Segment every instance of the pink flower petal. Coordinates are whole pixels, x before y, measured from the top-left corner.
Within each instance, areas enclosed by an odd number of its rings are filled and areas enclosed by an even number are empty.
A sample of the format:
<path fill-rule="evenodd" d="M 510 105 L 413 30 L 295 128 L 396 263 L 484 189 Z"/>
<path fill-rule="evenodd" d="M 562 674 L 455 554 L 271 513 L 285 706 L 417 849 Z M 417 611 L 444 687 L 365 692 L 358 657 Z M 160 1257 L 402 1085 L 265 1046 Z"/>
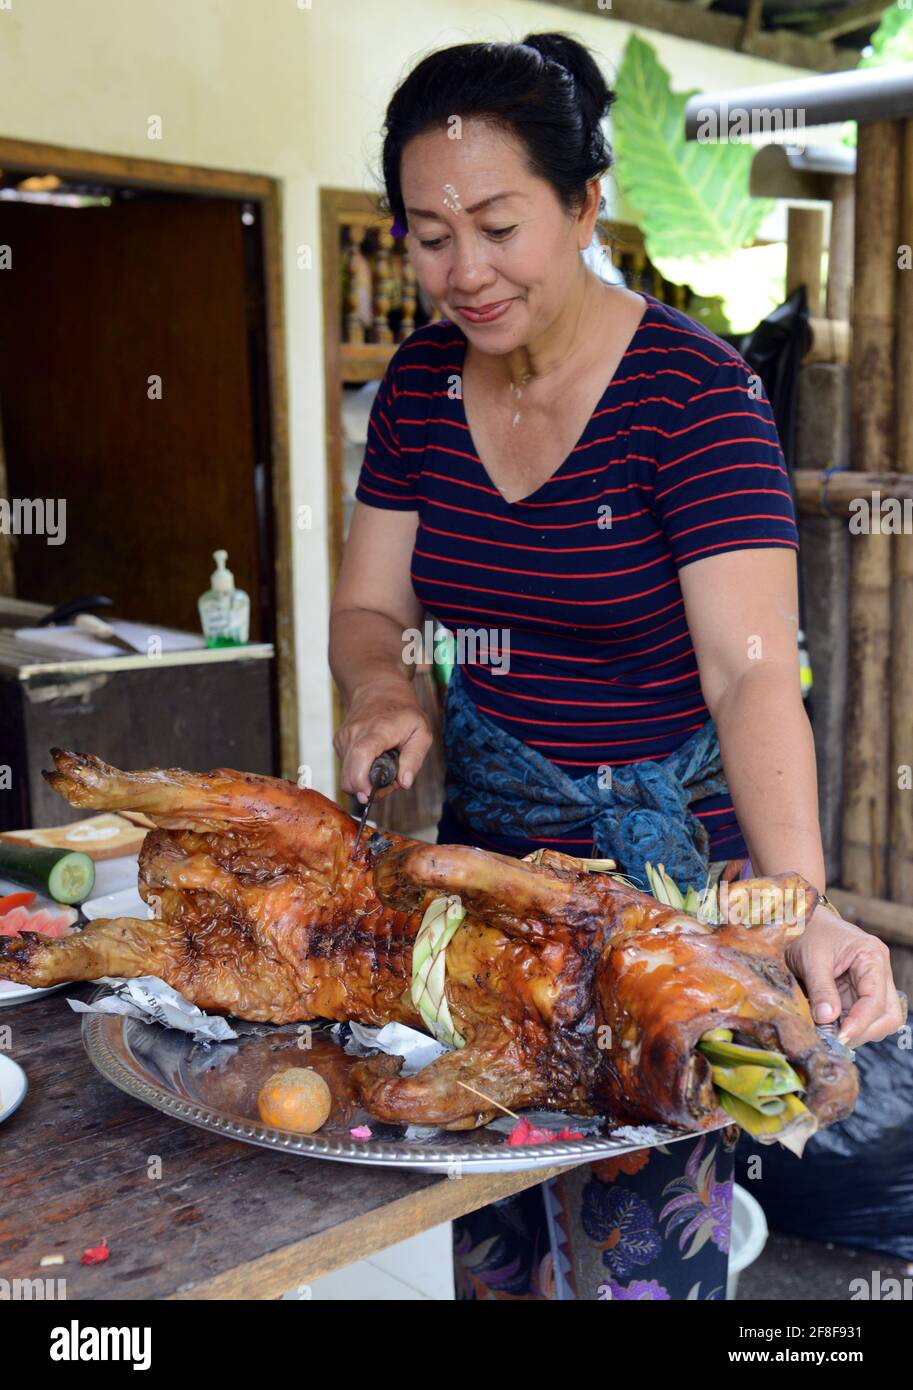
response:
<path fill-rule="evenodd" d="M 551 1142 L 564 1139 L 582 1139 L 583 1135 L 566 1127 L 557 1133 L 547 1129 L 530 1125 L 526 1119 L 520 1117 L 507 1139 L 507 1143 L 512 1146 L 518 1146 Z"/>

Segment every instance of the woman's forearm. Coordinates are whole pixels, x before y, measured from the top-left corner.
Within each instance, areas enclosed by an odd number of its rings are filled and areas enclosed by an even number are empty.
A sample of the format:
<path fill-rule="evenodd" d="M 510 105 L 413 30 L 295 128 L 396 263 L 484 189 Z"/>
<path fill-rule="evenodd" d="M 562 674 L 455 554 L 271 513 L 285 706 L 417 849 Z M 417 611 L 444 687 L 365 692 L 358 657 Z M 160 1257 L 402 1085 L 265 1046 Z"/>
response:
<path fill-rule="evenodd" d="M 713 711 L 731 795 L 757 877 L 765 877 L 794 870 L 819 890 L 827 888 L 818 820 L 817 777 L 812 732 L 801 699 L 794 665 L 770 662 L 742 675 L 717 701 Z M 802 932 L 787 944 L 786 963 L 803 983 L 816 1024 L 839 1022 L 839 1039 L 849 1046 L 884 1038 L 901 1026 L 903 1015 L 891 973 L 889 954 L 884 944 L 825 906 L 818 906 Z"/>
<path fill-rule="evenodd" d="M 794 673 L 775 663 L 759 663 L 756 668 L 746 672 L 720 697 L 714 715 L 725 772 L 736 812 L 756 875 L 765 876 L 791 871 L 799 873 L 820 890 L 825 890 L 825 870 L 818 815 L 817 772 L 812 732 Z"/>
<path fill-rule="evenodd" d="M 349 608 L 332 612 L 330 627 L 329 660 L 331 671 L 345 703 L 349 705 L 358 690 L 369 684 L 373 686 L 389 681 L 408 684 L 414 676 L 415 666 L 404 661 L 404 645 L 401 625 L 386 615 L 366 609 Z"/>

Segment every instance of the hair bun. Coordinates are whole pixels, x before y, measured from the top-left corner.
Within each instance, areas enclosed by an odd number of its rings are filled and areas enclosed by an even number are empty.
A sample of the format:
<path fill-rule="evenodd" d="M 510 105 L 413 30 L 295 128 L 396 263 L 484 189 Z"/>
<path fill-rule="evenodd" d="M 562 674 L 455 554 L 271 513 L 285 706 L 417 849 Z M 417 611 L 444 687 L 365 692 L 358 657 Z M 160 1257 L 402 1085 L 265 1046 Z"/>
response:
<path fill-rule="evenodd" d="M 613 94 L 610 90 L 601 71 L 589 50 L 576 40 L 558 32 L 552 31 L 527 35 L 522 42 L 524 46 L 531 48 L 538 52 L 544 60 L 556 63 L 565 69 L 576 83 L 584 117 L 590 127 L 599 125 L 608 113 L 613 100 Z"/>
<path fill-rule="evenodd" d="M 595 59 L 580 43 L 559 33 L 531 34 L 525 41 L 464 43 L 430 53 L 420 61 L 396 89 L 387 107 L 383 149 L 383 173 L 389 211 L 403 227 L 407 222 L 401 178 L 402 156 L 409 142 L 425 132 L 447 130 L 455 114 L 464 120 L 478 119 L 510 133 L 523 148 L 529 172 L 550 184 L 564 212 L 578 214 L 593 182 L 601 179 L 613 164 L 603 119 L 613 99 Z"/>

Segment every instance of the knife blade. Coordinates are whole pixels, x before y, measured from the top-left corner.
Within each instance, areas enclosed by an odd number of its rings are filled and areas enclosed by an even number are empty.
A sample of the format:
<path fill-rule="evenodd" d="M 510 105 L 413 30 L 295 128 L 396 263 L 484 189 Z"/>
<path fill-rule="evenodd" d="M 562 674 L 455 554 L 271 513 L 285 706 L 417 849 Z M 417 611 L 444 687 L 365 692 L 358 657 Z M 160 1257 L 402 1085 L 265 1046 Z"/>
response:
<path fill-rule="evenodd" d="M 836 1021 L 831 1023 L 816 1025 L 816 1031 L 828 1049 L 835 1055 L 850 1061 L 855 1059 L 855 1050 L 839 1041 L 840 1021 Z M 908 1016 L 908 998 L 905 992 L 898 990 L 897 994 L 902 1014 L 902 1028 L 905 1024 Z"/>
<path fill-rule="evenodd" d="M 373 761 L 369 774 L 371 789 L 362 813 L 350 858 L 350 861 L 355 858 L 364 828 L 374 800 L 376 791 L 387 787 L 396 779 L 399 767 L 399 750 L 394 748 L 386 750 Z"/>

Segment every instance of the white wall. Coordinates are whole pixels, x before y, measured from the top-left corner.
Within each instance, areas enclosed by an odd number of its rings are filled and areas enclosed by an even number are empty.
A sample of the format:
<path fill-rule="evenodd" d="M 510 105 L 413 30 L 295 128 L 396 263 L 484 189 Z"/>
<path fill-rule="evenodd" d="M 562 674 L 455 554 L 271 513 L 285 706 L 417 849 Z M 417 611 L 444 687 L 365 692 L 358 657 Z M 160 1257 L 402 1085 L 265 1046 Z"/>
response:
<path fill-rule="evenodd" d="M 596 51 L 610 74 L 633 28 L 594 8 L 591 16 L 528 0 L 312 0 L 309 9 L 304 0 L 0 0 L 0 135 L 105 152 L 267 174 L 282 180 L 293 509 L 310 504 L 315 521 L 312 531 L 294 531 L 301 760 L 313 769 L 313 785 L 332 794 L 331 689 L 325 653 L 328 593 L 319 250 L 319 187 L 372 188 L 383 111 L 393 87 L 417 58 L 436 47 L 477 39 L 518 39 L 531 30 L 562 29 L 576 35 Z M 644 30 L 679 89 L 734 87 L 800 75 L 797 70 Z M 315 249 L 314 269 L 298 269 L 296 248 L 304 243 Z M 147 138 L 149 115 L 162 117 L 163 140 Z"/>

